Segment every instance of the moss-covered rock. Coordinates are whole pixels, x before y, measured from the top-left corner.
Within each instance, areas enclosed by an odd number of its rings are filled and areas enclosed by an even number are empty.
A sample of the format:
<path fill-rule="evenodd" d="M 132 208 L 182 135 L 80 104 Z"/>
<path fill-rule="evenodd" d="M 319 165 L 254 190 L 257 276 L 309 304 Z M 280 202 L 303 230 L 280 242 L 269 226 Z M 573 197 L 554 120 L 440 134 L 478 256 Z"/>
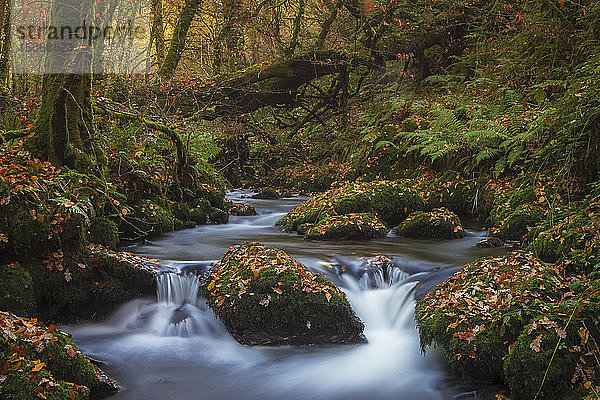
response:
<path fill-rule="evenodd" d="M 186 229 L 191 229 L 196 227 L 197 225 L 195 221 L 185 221 L 183 224 L 183 228 Z"/>
<path fill-rule="evenodd" d="M 10 313 L 0 312 L 0 326 L 2 330 L 0 337 L 0 362 L 2 366 L 2 375 L 6 375 L 4 381 L 0 387 L 0 393 L 3 399 L 18 400 L 34 399 L 40 397 L 40 393 L 50 399 L 62 400 L 79 399 L 87 399 L 90 393 L 104 394 L 116 390 L 116 385 L 109 385 L 97 376 L 97 370 L 77 348 L 68 334 L 57 329 L 54 325 L 46 326 L 39 324 L 36 319 L 28 319 L 16 316 Z"/>
<path fill-rule="evenodd" d="M 13 263 L 6 265 L 0 265 L 0 310 L 9 311 L 20 315 L 29 316 L 35 311 L 35 301 L 33 291 L 33 284 L 31 276 L 28 271 L 17 263 Z"/>
<path fill-rule="evenodd" d="M 89 230 L 91 242 L 97 244 L 105 246 L 111 249 L 115 250 L 119 242 L 119 236 L 118 225 L 113 221 L 105 217 L 101 217 L 91 222 Z"/>
<path fill-rule="evenodd" d="M 224 210 L 212 207 L 209 212 L 209 222 L 212 224 L 227 224 L 229 220 L 229 214 L 225 211 Z"/>
<path fill-rule="evenodd" d="M 348 183 L 330 190 L 314 197 L 294 209 L 284 217 L 278 221 L 278 225 L 282 226 L 285 231 L 294 231 L 301 225 L 307 223 L 319 223 L 328 218 L 350 214 L 372 213 L 377 215 L 382 222 L 388 226 L 392 226 L 402 221 L 411 212 L 425 208 L 424 200 L 418 193 L 407 184 L 390 181 L 374 181 L 372 182 L 360 182 Z"/>
<path fill-rule="evenodd" d="M 380 238 L 384 238 L 387 234 L 388 230 L 374 214 L 370 213 L 359 213 L 357 214 L 351 214 L 331 216 L 320 221 L 309 228 L 305 234 L 305 239 L 312 240 L 366 240 Z"/>
<path fill-rule="evenodd" d="M 166 233 L 174 230 L 174 217 L 170 210 L 160 206 L 149 200 L 142 200 L 141 204 L 134 207 L 134 212 L 126 214 L 121 222 L 119 229 L 123 233 L 125 238 L 130 240 L 148 236 Z"/>
<path fill-rule="evenodd" d="M 262 199 L 275 200 L 280 198 L 278 191 L 273 188 L 269 187 L 265 188 L 263 188 L 259 193 L 253 196 L 253 198 L 258 199 Z"/>
<path fill-rule="evenodd" d="M 599 262 L 600 238 L 600 201 L 594 200 L 575 204 L 571 207 L 557 210 L 530 232 L 532 241 L 529 247 L 538 257 L 547 262 L 558 262 L 564 259 L 575 260 L 588 271 Z"/>
<path fill-rule="evenodd" d="M 197 225 L 207 224 L 211 207 L 210 202 L 205 199 L 201 199 L 194 202 L 193 206 L 188 205 L 188 203 L 176 203 L 173 207 L 173 215 L 177 218 L 183 221 L 194 221 Z"/>
<path fill-rule="evenodd" d="M 551 303 L 561 298 L 564 291 L 559 270 L 555 267 L 546 265 L 538 261 L 532 254 L 522 253 L 513 253 L 505 257 L 482 260 L 468 265 L 445 282 L 438 286 L 435 291 L 422 298 L 417 304 L 415 318 L 417 322 L 423 350 L 434 343 L 443 349 L 454 371 L 461 374 L 500 382 L 503 378 L 503 361 L 509 352 L 509 345 L 515 341 L 529 321 L 538 315 L 540 304 Z"/>
<path fill-rule="evenodd" d="M 450 239 L 461 238 L 465 236 L 465 232 L 457 215 L 445 208 L 441 208 L 426 212 L 422 211 L 413 213 L 403 222 L 397 227 L 397 233 L 402 236 L 414 238 L 427 238 Z"/>
<path fill-rule="evenodd" d="M 297 234 L 300 235 L 305 235 L 308 231 L 310 229 L 315 226 L 313 225 L 315 224 L 306 223 L 299 226 L 298 226 L 297 230 Z"/>
<path fill-rule="evenodd" d="M 525 204 L 512 211 L 501 223 L 500 228 L 492 230 L 495 235 L 504 240 L 509 240 L 522 241 L 527 235 L 530 228 L 535 226 L 543 220 L 545 216 L 545 211 L 540 206 L 529 204 Z"/>
<path fill-rule="evenodd" d="M 227 205 L 230 216 L 252 216 L 257 215 L 256 210 L 254 206 L 250 204 L 238 203 L 228 203 Z"/>
<path fill-rule="evenodd" d="M 364 326 L 352 310 L 343 292 L 322 276 L 311 273 L 308 269 L 281 250 L 268 247 L 260 243 L 247 243 L 229 250 L 215 266 L 214 270 L 201 286 L 202 293 L 210 307 L 237 341 L 249 345 L 288 345 L 365 343 L 363 333 Z"/>

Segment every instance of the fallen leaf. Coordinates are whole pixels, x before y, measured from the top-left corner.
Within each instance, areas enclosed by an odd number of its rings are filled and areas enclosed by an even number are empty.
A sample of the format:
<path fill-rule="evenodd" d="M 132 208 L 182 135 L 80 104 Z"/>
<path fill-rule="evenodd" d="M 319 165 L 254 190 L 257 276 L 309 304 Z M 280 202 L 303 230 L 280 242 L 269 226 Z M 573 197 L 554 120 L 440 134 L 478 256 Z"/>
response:
<path fill-rule="evenodd" d="M 541 341 L 543 334 L 539 334 L 530 344 L 530 348 L 536 352 L 540 352 L 541 350 Z"/>

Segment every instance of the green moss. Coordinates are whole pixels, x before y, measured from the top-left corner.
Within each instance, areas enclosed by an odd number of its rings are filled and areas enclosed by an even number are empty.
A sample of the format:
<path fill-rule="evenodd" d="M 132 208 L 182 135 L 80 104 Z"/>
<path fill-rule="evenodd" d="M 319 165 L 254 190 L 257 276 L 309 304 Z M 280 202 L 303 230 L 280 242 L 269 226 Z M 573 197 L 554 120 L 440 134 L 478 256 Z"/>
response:
<path fill-rule="evenodd" d="M 274 188 L 268 187 L 267 188 L 263 188 L 258 194 L 254 196 L 254 198 L 261 199 L 266 199 L 275 200 L 280 198 L 279 193 Z"/>
<path fill-rule="evenodd" d="M 141 204 L 135 207 L 133 213 L 127 215 L 121 223 L 119 230 L 123 232 L 126 239 L 138 239 L 142 237 L 170 232 L 174 230 L 174 217 L 169 210 L 158 205 L 149 200 L 142 200 Z"/>
<path fill-rule="evenodd" d="M 461 238 L 465 236 L 465 232 L 458 217 L 452 212 L 445 208 L 435 209 L 430 212 L 416 212 L 410 215 L 397 229 L 397 233 L 402 236 L 417 238 L 427 238 L 450 239 Z"/>
<path fill-rule="evenodd" d="M 182 219 L 175 218 L 173 222 L 174 226 L 174 230 L 180 230 L 184 229 L 184 221 L 180 220 Z M 195 223 L 194 224 L 195 226 Z"/>
<path fill-rule="evenodd" d="M 119 236 L 118 225 L 113 221 L 105 217 L 101 217 L 94 220 L 91 224 L 89 229 L 91 242 L 105 246 L 111 249 L 116 249 L 119 242 Z"/>
<path fill-rule="evenodd" d="M 557 270 L 538 261 L 533 255 L 525 253 L 513 253 L 505 257 L 482 260 L 466 266 L 447 281 L 439 285 L 435 290 L 418 301 L 415 316 L 423 349 L 435 344 L 441 347 L 455 370 L 462 374 L 497 381 L 503 380 L 503 361 L 509 352 L 509 345 L 517 340 L 525 325 L 538 316 L 541 304 L 561 297 L 561 279 Z"/>
<path fill-rule="evenodd" d="M 195 221 L 185 221 L 183 224 L 183 228 L 186 229 L 190 229 L 195 228 L 197 224 L 196 223 Z"/>
<path fill-rule="evenodd" d="M 307 223 L 320 223 L 324 220 L 339 215 L 369 213 L 375 213 L 387 226 L 392 226 L 403 220 L 409 213 L 425 207 L 423 199 L 416 191 L 407 185 L 391 181 L 348 183 L 339 187 L 335 187 L 322 194 L 315 196 L 293 210 L 277 222 L 287 231 L 294 231 L 301 225 Z"/>
<path fill-rule="evenodd" d="M 213 224 L 227 224 L 229 220 L 229 214 L 226 212 L 224 210 L 212 207 L 209 212 L 209 222 Z"/>
<path fill-rule="evenodd" d="M 0 266 L 0 310 L 12 312 L 20 315 L 29 316 L 35 311 L 35 302 L 33 292 L 33 284 L 32 279 L 28 271 L 17 263 L 13 264 Z"/>
<path fill-rule="evenodd" d="M 512 193 L 509 199 L 509 205 L 513 209 L 528 203 L 533 203 L 537 201 L 537 197 L 536 196 L 534 187 L 532 182 L 532 185 L 519 188 Z"/>
<path fill-rule="evenodd" d="M 315 224 L 306 223 L 305 224 L 301 224 L 297 229 L 297 234 L 300 235 L 305 235 L 308 231 L 310 229 L 315 226 L 313 225 Z"/>
<path fill-rule="evenodd" d="M 544 211 L 538 206 L 528 204 L 520 206 L 517 209 L 510 213 L 502 223 L 497 231 L 495 231 L 495 235 L 504 240 L 513 240 L 520 241 L 527 236 L 529 228 L 533 227 L 542 221 L 545 215 Z"/>
<path fill-rule="evenodd" d="M 367 240 L 377 238 L 384 238 L 387 234 L 387 229 L 375 215 L 371 213 L 359 213 L 357 214 L 349 214 L 338 216 L 334 216 L 323 219 L 306 231 L 305 239 L 312 240 Z"/>
<path fill-rule="evenodd" d="M 254 206 L 250 204 L 236 203 L 227 203 L 228 210 L 230 215 L 235 216 L 252 216 L 257 215 L 256 210 Z"/>
<path fill-rule="evenodd" d="M 259 243 L 247 243 L 229 251 L 217 265 L 201 289 L 208 304 L 223 322 L 230 333 L 241 343 L 270 345 L 293 344 L 357 343 L 364 342 L 362 334 L 363 325 L 353 312 L 343 293 L 335 285 L 324 278 L 314 274 L 281 250 L 270 248 Z"/>

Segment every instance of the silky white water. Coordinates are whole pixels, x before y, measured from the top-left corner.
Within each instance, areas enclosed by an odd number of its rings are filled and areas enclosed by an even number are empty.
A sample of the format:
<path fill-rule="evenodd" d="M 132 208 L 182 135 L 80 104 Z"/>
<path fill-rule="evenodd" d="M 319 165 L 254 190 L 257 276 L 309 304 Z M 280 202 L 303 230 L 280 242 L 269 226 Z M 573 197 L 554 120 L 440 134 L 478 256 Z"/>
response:
<path fill-rule="evenodd" d="M 216 399 L 220 400 L 381 399 L 414 400 L 481 399 L 481 392 L 450 378 L 443 361 L 436 353 L 421 354 L 413 317 L 415 293 L 445 276 L 445 268 L 466 263 L 478 257 L 494 254 L 492 250 L 475 248 L 476 236 L 451 242 L 420 242 L 394 238 L 365 242 L 308 242 L 297 236 L 282 233 L 274 225 L 276 220 L 299 201 L 254 201 L 261 214 L 255 217 L 233 217 L 228 225 L 200 227 L 167 235 L 163 238 L 130 250 L 162 259 L 164 264 L 172 266 L 174 271 L 187 271 L 196 264 L 205 267 L 208 260 L 218 260 L 229 247 L 250 240 L 257 240 L 285 250 L 316 272 L 324 272 L 344 290 L 352 307 L 365 324 L 366 345 L 265 348 L 243 346 L 235 342 L 198 295 L 198 281 L 194 275 L 183 272 L 164 274 L 157 278 L 157 297 L 136 300 L 123 306 L 103 323 L 67 327 L 84 352 L 106 363 L 104 368 L 121 383 L 122 390 L 114 396 L 114 400 Z M 332 263 L 334 254 L 357 258 L 373 253 L 399 257 L 419 275 L 411 275 L 400 269 L 374 270 L 357 278 L 347 275 L 337 276 L 333 269 L 323 266 Z M 418 279 L 423 285 L 410 281 Z"/>

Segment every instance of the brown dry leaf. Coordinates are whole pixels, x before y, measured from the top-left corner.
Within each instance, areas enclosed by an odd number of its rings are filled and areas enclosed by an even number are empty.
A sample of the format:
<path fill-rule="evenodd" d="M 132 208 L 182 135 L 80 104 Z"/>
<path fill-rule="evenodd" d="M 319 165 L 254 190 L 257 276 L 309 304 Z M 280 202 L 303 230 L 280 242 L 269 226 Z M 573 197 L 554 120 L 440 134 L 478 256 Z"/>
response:
<path fill-rule="evenodd" d="M 312 322 L 308 321 L 306 323 L 307 328 L 310 329 L 311 329 L 311 323 Z"/>
<path fill-rule="evenodd" d="M 73 359 L 73 358 L 75 355 L 76 354 L 74 349 L 73 346 L 69 345 L 65 345 L 64 349 L 66 350 L 67 354 L 69 360 Z"/>
<path fill-rule="evenodd" d="M 273 291 L 278 294 L 280 295 L 284 292 L 279 288 L 272 288 Z"/>
<path fill-rule="evenodd" d="M 530 348 L 536 352 L 540 352 L 541 350 L 541 341 L 543 334 L 539 334 L 530 344 Z"/>
<path fill-rule="evenodd" d="M 581 345 L 585 345 L 588 342 L 589 338 L 589 332 L 586 328 L 582 327 L 580 329 L 579 327 L 578 333 L 581 339 Z"/>

